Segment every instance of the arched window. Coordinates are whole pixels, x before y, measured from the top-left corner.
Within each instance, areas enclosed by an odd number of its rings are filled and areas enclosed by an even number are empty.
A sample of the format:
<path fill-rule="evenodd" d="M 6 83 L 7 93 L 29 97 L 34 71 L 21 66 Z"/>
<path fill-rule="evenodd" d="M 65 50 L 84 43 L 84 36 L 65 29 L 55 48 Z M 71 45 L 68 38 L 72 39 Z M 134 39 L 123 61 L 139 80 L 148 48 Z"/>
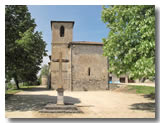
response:
<path fill-rule="evenodd" d="M 64 33 L 65 29 L 64 31 L 64 26 L 61 26 L 60 29 L 60 37 L 64 37 Z"/>

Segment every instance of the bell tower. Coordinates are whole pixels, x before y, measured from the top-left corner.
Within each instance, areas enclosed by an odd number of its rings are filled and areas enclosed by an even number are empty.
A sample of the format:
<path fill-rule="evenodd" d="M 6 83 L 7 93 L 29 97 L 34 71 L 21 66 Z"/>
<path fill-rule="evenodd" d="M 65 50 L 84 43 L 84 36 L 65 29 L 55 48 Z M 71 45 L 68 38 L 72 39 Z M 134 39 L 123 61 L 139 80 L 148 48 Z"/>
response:
<path fill-rule="evenodd" d="M 68 46 L 69 43 L 72 42 L 73 35 L 73 31 L 74 21 L 51 21 L 52 37 L 52 47 L 51 64 L 51 88 L 56 89 L 59 81 L 59 63 L 57 62 L 53 62 L 52 63 L 53 59 L 58 59 L 61 52 L 62 54 L 62 59 L 67 59 L 70 61 L 62 64 L 62 80 L 64 84 L 64 89 L 70 90 L 71 78 L 71 50 Z"/>
<path fill-rule="evenodd" d="M 53 45 L 55 43 L 67 43 L 72 42 L 73 32 L 74 21 L 51 21 L 52 35 L 52 41 Z"/>

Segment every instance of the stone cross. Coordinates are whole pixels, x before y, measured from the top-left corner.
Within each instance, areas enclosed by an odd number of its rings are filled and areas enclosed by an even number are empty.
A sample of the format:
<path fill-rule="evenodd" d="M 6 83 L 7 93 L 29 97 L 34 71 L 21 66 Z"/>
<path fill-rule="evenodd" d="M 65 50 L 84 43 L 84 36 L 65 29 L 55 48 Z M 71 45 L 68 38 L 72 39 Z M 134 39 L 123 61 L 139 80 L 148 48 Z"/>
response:
<path fill-rule="evenodd" d="M 57 104 L 62 104 L 63 105 L 64 104 L 64 100 L 63 93 L 64 91 L 62 79 L 62 62 L 69 62 L 69 60 L 67 59 L 62 59 L 62 52 L 60 52 L 59 59 L 54 59 L 51 61 L 55 62 L 59 62 L 59 79 L 57 91 Z"/>

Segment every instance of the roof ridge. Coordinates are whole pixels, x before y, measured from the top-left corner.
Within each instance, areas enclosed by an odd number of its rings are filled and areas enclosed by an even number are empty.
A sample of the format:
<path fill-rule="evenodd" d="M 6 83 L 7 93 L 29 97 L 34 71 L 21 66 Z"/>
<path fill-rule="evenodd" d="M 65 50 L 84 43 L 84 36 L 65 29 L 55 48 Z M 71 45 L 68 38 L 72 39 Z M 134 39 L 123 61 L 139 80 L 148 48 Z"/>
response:
<path fill-rule="evenodd" d="M 69 43 L 69 48 L 71 44 L 72 45 L 99 45 L 103 46 L 105 44 L 101 42 L 91 42 L 83 41 L 77 42 L 79 41 L 74 41 Z"/>
<path fill-rule="evenodd" d="M 90 41 L 73 41 L 70 43 L 92 43 L 99 44 L 103 44 L 103 42 Z"/>

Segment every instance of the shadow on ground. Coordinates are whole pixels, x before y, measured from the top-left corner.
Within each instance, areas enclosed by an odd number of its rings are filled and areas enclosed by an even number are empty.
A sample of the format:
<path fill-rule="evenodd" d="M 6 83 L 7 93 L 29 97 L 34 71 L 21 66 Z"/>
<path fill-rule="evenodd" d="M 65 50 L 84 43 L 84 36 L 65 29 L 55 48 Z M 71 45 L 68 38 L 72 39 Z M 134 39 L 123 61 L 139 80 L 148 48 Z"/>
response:
<path fill-rule="evenodd" d="M 145 97 L 143 98 L 148 98 L 152 100 L 155 100 L 155 93 L 151 93 L 147 95 L 142 95 Z"/>
<path fill-rule="evenodd" d="M 45 105 L 49 103 L 53 103 L 56 104 L 57 97 L 56 96 L 42 95 L 13 95 L 8 98 L 7 99 L 5 102 L 5 110 L 8 111 L 37 111 L 43 109 Z M 80 103 L 80 100 L 78 98 L 68 97 L 70 96 L 65 96 L 64 101 L 66 103 L 71 103 L 73 104 Z"/>
<path fill-rule="evenodd" d="M 20 88 L 20 90 L 27 91 L 49 91 L 49 89 L 43 87 L 39 87 L 37 88 Z"/>
<path fill-rule="evenodd" d="M 137 110 L 144 110 L 152 112 L 155 112 L 155 107 L 156 107 L 155 103 L 153 103 L 149 102 L 151 103 L 138 103 L 131 105 L 133 107 L 130 109 Z M 155 93 L 151 93 L 149 94 L 145 95 L 147 94 L 141 96 L 145 97 L 143 98 L 147 98 L 151 100 L 155 100 Z"/>
<path fill-rule="evenodd" d="M 131 107 L 132 110 L 144 110 L 152 112 L 155 112 L 155 103 L 134 103 L 136 104 L 132 104 Z"/>

